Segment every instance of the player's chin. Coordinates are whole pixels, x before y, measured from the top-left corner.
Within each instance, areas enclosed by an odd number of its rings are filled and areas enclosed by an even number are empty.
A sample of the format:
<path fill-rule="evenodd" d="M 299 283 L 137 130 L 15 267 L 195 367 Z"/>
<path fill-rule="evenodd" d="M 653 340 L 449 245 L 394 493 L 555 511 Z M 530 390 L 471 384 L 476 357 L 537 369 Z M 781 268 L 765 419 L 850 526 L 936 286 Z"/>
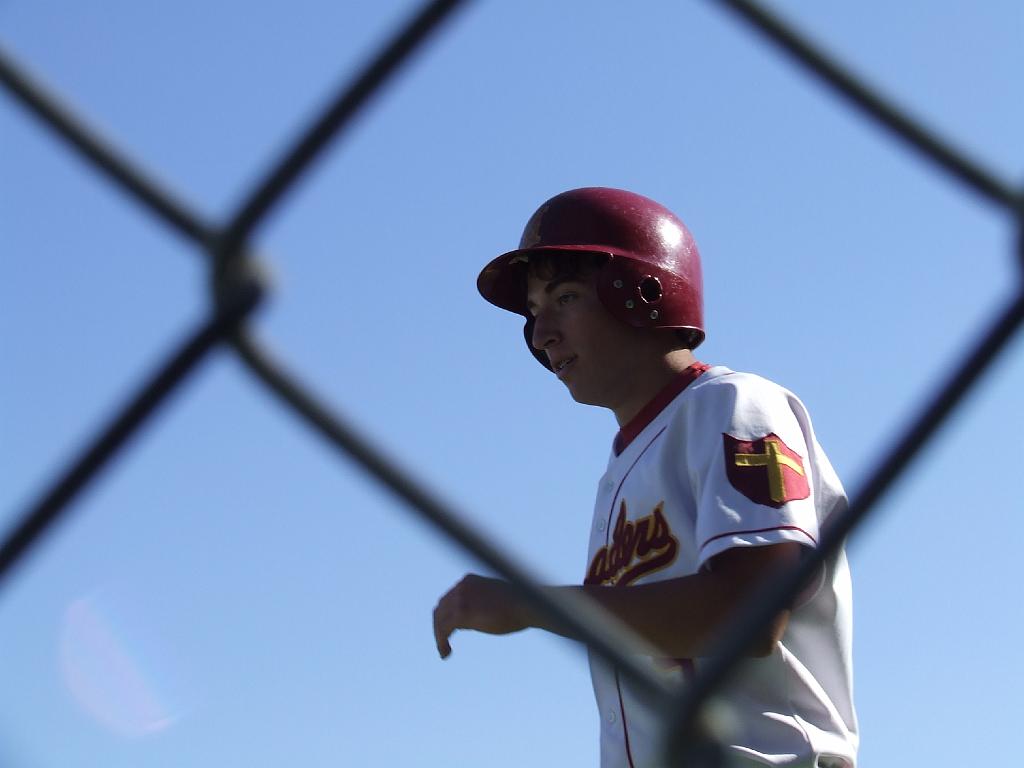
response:
<path fill-rule="evenodd" d="M 586 405 L 602 405 L 598 392 L 598 383 L 590 373 L 585 364 L 581 365 L 581 361 L 577 358 L 570 367 L 563 371 L 558 377 L 561 382 L 567 389 L 572 398 L 578 403 Z"/>
<path fill-rule="evenodd" d="M 592 388 L 586 386 L 586 382 L 574 381 L 567 381 L 563 381 L 571 396 L 576 402 L 581 404 L 599 406 L 603 405 L 603 401 Z"/>

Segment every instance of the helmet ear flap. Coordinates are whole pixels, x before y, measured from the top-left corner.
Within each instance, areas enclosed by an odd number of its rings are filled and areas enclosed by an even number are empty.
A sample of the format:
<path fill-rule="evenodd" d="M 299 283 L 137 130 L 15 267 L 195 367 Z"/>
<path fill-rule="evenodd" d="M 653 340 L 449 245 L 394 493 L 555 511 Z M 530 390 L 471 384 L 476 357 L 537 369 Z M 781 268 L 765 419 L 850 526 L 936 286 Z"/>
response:
<path fill-rule="evenodd" d="M 698 262 L 693 262 L 689 271 L 678 268 L 671 270 L 660 264 L 631 256 L 614 256 L 599 276 L 597 287 L 599 298 L 611 314 L 628 325 L 639 328 L 700 328 L 703 324 L 702 288 Z"/>
<path fill-rule="evenodd" d="M 532 355 L 546 368 L 550 371 L 551 369 L 548 359 L 547 354 L 541 350 L 537 350 L 532 343 L 535 320 L 532 316 L 526 316 L 526 322 L 524 326 L 524 337 L 528 348 Z"/>

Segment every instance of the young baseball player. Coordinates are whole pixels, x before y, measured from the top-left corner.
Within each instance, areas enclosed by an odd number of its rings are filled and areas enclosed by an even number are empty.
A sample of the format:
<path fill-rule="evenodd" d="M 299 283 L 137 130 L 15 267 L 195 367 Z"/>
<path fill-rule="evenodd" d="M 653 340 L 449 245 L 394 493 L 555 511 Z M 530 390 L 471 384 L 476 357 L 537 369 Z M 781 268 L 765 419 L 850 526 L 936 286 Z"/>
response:
<path fill-rule="evenodd" d="M 588 187 L 563 193 L 546 202 L 529 220 L 519 248 L 494 259 L 480 274 L 477 287 L 488 302 L 524 316 L 529 350 L 563 383 L 577 402 L 610 408 L 619 425 L 605 474 L 599 481 L 583 586 L 550 588 L 583 591 L 625 622 L 663 655 L 657 662 L 682 683 L 699 668 L 718 629 L 775 570 L 791 565 L 818 542 L 821 529 L 847 502 L 841 485 L 816 439 L 807 412 L 795 395 L 760 377 L 698 362 L 692 353 L 704 338 L 700 257 L 689 231 L 673 213 L 650 199 L 620 190 Z M 791 608 L 760 637 L 738 679 L 723 692 L 720 709 L 729 723 L 729 764 L 843 768 L 854 767 L 859 734 L 852 699 L 851 640 L 851 585 L 845 553 L 838 554 Z M 470 574 L 441 598 L 434 612 L 435 639 L 442 658 L 451 654 L 450 636 L 457 628 L 504 634 L 532 627 L 565 633 L 524 604 L 506 582 Z M 657 764 L 659 743 L 655 719 L 615 669 L 592 657 L 591 674 L 601 716 L 601 768 L 635 768 Z"/>

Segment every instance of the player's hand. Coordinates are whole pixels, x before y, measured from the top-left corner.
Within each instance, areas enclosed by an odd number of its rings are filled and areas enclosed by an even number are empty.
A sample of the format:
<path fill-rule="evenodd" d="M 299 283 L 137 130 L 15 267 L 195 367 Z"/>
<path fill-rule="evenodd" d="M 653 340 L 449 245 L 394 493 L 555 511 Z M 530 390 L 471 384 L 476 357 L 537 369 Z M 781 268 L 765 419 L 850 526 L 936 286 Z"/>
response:
<path fill-rule="evenodd" d="M 449 638 L 456 629 L 471 629 L 492 634 L 507 634 L 530 627 L 527 617 L 528 613 L 519 596 L 510 584 L 501 580 L 469 574 L 440 599 L 433 612 L 433 626 L 437 648 L 441 658 L 447 658 L 451 653 Z"/>

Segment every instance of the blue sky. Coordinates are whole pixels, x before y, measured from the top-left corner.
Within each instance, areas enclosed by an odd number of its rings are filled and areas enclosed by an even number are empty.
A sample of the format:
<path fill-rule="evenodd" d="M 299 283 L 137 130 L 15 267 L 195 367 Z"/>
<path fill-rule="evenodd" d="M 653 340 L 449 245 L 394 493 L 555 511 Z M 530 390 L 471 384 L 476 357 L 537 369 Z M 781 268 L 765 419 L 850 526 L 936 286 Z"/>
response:
<path fill-rule="evenodd" d="M 687 221 L 704 254 L 708 336 L 701 359 L 763 374 L 794 390 L 810 408 L 820 440 L 852 493 L 936 384 L 956 370 L 977 331 L 1014 291 L 1013 222 L 858 116 L 714 3 L 539 2 L 474 4 L 459 14 L 349 129 L 256 234 L 256 247 L 273 276 L 273 296 L 252 321 L 259 334 L 332 405 L 549 582 L 581 581 L 593 490 L 616 427 L 610 413 L 578 406 L 524 350 L 517 321 L 479 299 L 474 278 L 487 259 L 514 246 L 529 213 L 554 192 L 585 185 L 625 186 L 662 201 Z M 71 517 L 25 562 L 0 596 L 0 757 L 5 765 L 179 766 L 184 765 L 596 765 L 597 723 L 584 654 L 572 643 L 533 632 L 502 638 L 457 634 L 451 660 L 437 660 L 428 619 L 438 596 L 475 564 L 305 430 L 225 350 L 214 355 L 76 503 Z M 1006 735 L 1019 725 L 1022 627 L 1014 562 L 1024 525 L 1018 484 L 1024 342 L 1019 338 L 849 546 L 855 582 L 856 697 L 863 733 L 862 764 L 956 766 L 1005 762 Z M 72 2 L 0 2 L 0 43 L 114 141 L 212 219 L 228 215 L 250 185 L 415 3 Z M 0 521 L 7 525 L 207 310 L 207 276 L 195 250 L 99 177 L 4 94 L 0 99 L 0 333 L 5 364 L 0 412 Z M 1019 182 L 1024 159 L 1019 73 L 1024 70 L 1024 11 L 1016 2 L 786 3 L 772 5 L 879 88 L 1004 179 Z"/>

